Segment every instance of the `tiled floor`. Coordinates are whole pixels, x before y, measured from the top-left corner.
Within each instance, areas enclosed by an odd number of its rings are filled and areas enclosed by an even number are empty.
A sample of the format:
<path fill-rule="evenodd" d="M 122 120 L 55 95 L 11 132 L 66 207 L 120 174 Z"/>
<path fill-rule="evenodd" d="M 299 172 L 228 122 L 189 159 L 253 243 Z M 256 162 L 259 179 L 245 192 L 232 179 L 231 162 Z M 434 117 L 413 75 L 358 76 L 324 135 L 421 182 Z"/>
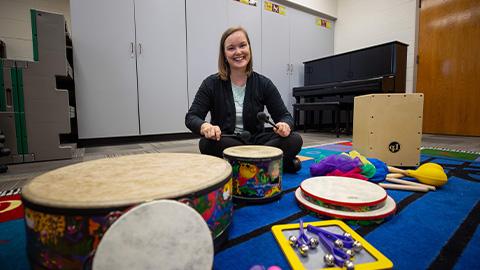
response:
<path fill-rule="evenodd" d="M 0 174 L 0 190 L 4 190 L 9 187 L 13 186 L 18 187 L 34 177 L 50 170 L 71 164 L 101 158 L 106 158 L 124 155 L 145 153 L 168 152 L 199 153 L 198 146 L 198 139 L 189 139 L 191 140 L 168 141 L 143 143 L 113 146 L 107 146 L 75 149 L 73 159 L 42 162 L 27 163 L 23 164 L 9 165 L 8 173 Z M 422 136 L 422 147 L 432 147 L 454 149 L 466 151 L 480 152 L 480 137 L 443 136 L 439 135 L 429 135 L 427 134 Z M 342 136 L 338 139 L 333 133 L 307 132 L 299 131 L 304 141 L 304 147 L 309 146 L 351 140 L 351 136 Z"/>

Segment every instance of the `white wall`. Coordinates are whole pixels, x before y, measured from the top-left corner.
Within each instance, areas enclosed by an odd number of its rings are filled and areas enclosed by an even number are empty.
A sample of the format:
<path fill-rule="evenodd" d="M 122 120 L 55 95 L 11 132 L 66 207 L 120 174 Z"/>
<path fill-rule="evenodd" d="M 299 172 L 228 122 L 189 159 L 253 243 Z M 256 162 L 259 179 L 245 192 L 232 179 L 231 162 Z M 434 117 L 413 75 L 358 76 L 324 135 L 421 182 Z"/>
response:
<path fill-rule="evenodd" d="M 333 17 L 337 17 L 337 0 L 287 0 L 287 2 L 289 2 L 320 12 L 329 15 Z"/>
<path fill-rule="evenodd" d="M 36 9 L 44 11 L 63 14 L 67 22 L 68 28 L 70 30 L 70 13 L 69 0 L 0 0 L 0 39 L 6 43 L 7 49 L 7 55 L 9 59 L 28 60 L 33 60 L 33 54 L 31 28 L 30 15 L 30 9 Z M 333 17 L 337 17 L 337 0 L 284 0 L 292 3 Z"/>
<path fill-rule="evenodd" d="M 30 9 L 35 9 L 55 13 L 59 13 L 64 15 L 68 25 L 70 25 L 70 15 L 69 0 L 0 0 L 0 39 L 6 43 L 7 58 L 11 59 L 26 60 L 33 61 L 32 35 L 31 28 Z"/>
<path fill-rule="evenodd" d="M 416 22 L 417 0 L 338 0 L 337 13 L 337 19 L 335 27 L 334 40 L 334 50 L 335 54 L 397 40 L 408 45 L 406 79 L 406 88 L 407 92 L 414 92 L 414 67 Z"/>

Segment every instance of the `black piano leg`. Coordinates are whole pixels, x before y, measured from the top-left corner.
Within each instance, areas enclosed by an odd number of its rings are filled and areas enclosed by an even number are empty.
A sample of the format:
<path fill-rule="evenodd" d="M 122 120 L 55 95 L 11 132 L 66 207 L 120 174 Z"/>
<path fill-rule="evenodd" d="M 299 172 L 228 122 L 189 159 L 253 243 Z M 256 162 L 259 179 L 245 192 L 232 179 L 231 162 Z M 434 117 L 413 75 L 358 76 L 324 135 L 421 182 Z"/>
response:
<path fill-rule="evenodd" d="M 335 123 L 336 137 L 339 138 L 340 128 L 340 111 L 341 110 L 337 109 L 335 111 Z"/>
<path fill-rule="evenodd" d="M 319 110 L 318 113 L 318 125 L 317 129 L 320 130 L 322 129 L 323 123 L 323 110 Z"/>
<path fill-rule="evenodd" d="M 346 111 L 346 130 L 347 134 L 351 134 L 350 125 L 351 118 L 350 115 L 350 110 L 346 110 L 345 113 Z"/>
<path fill-rule="evenodd" d="M 309 121 L 309 115 L 310 117 L 309 111 L 305 109 L 304 112 L 304 133 L 306 133 L 307 125 L 307 124 Z"/>
<path fill-rule="evenodd" d="M 299 122 L 298 119 L 298 111 L 295 107 L 293 111 L 294 117 L 294 129 L 296 130 L 298 127 Z"/>

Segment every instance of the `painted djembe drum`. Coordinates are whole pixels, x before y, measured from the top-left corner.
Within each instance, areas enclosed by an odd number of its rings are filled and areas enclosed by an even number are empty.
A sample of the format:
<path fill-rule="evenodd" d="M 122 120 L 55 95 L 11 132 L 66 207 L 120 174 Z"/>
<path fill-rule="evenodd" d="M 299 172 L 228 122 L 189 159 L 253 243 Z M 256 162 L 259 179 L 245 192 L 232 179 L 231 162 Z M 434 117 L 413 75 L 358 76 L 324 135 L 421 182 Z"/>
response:
<path fill-rule="evenodd" d="M 264 202 L 280 198 L 282 188 L 283 154 L 282 150 L 274 147 L 254 145 L 243 145 L 241 146 L 236 146 L 225 149 L 223 153 L 224 158 L 232 165 L 233 191 L 233 196 L 235 200 L 255 202 Z"/>
<path fill-rule="evenodd" d="M 226 239 L 233 212 L 231 167 L 229 163 L 222 159 L 210 156 L 195 154 L 165 153 L 156 153 L 110 158 L 84 162 L 54 170 L 37 177 L 24 187 L 22 197 L 25 208 L 27 251 L 33 267 L 52 269 L 88 269 L 100 240 L 111 224 L 130 209 L 143 203 L 160 199 L 172 199 L 185 203 L 197 211 L 206 222 L 216 243 Z"/>
<path fill-rule="evenodd" d="M 396 203 L 386 192 L 383 188 L 373 183 L 363 180 L 345 177 L 331 176 L 321 176 L 309 178 L 303 181 L 295 193 L 296 199 L 300 206 L 321 217 L 341 219 L 352 225 L 366 225 L 377 224 L 382 222 L 393 215 L 396 210 Z"/>

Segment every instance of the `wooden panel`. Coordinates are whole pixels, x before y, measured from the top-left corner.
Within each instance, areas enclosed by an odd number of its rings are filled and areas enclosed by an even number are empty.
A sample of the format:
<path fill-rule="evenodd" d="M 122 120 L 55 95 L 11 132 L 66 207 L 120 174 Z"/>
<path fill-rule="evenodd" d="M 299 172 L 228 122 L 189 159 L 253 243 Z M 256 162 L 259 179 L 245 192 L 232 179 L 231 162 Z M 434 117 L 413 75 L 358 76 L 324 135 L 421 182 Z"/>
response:
<path fill-rule="evenodd" d="M 424 116 L 424 125 L 423 129 L 425 133 L 480 136 L 480 77 L 477 73 L 480 69 L 480 53 L 478 49 L 480 45 L 480 0 L 461 0 L 451 1 L 423 0 L 420 11 L 419 40 L 419 62 L 417 84 L 417 92 L 425 93 Z"/>
<path fill-rule="evenodd" d="M 355 97 L 354 104 L 353 143 L 353 148 L 366 156 L 379 159 L 392 166 L 418 166 L 420 159 L 420 149 L 422 129 L 422 110 L 424 99 L 423 95 L 418 93 L 412 94 L 376 94 L 359 96 Z"/>

